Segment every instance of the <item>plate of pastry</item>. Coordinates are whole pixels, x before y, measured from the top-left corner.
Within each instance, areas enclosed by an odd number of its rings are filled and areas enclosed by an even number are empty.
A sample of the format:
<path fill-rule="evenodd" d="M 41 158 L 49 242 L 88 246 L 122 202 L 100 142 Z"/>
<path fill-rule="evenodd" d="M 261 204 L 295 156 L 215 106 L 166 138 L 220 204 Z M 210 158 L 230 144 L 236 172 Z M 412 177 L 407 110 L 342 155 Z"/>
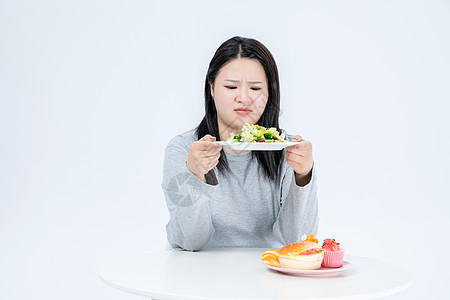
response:
<path fill-rule="evenodd" d="M 306 276 L 325 275 L 342 272 L 351 268 L 352 264 L 348 261 L 344 261 L 344 256 L 345 250 L 333 239 L 325 239 L 321 247 L 314 235 L 303 235 L 300 242 L 291 243 L 278 250 L 268 250 L 261 255 L 262 262 L 270 269 L 291 275 Z"/>

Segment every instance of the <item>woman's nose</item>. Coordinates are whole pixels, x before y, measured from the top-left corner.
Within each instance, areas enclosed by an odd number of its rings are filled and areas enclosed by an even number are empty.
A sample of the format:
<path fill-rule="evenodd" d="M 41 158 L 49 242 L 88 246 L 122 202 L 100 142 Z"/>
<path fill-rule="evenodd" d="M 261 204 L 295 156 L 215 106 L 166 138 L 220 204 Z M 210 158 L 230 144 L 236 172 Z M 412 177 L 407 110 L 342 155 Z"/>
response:
<path fill-rule="evenodd" d="M 238 101 L 244 104 L 249 104 L 253 101 L 252 100 L 246 88 L 245 88 L 241 90 L 238 96 Z"/>

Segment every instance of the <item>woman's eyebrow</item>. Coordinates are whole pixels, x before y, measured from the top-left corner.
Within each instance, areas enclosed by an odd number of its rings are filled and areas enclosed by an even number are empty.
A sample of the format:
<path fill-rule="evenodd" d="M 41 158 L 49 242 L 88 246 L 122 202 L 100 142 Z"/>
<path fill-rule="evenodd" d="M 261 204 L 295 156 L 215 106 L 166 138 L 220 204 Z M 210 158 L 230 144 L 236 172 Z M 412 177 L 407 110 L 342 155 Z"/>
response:
<path fill-rule="evenodd" d="M 239 83 L 240 81 L 241 80 L 226 79 L 224 80 L 230 82 L 235 83 Z M 263 82 L 259 81 L 247 81 L 248 83 L 253 84 L 260 84 Z"/>

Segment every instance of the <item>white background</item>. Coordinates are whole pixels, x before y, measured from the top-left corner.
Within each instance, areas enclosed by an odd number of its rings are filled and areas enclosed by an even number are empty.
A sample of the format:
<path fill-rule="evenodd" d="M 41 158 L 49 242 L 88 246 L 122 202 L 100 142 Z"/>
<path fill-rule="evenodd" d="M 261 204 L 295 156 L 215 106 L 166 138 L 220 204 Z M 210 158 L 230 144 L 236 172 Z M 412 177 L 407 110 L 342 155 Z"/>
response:
<path fill-rule="evenodd" d="M 450 109 L 450 1 L 281 1 L 176 1 L 0 1 L 0 299 L 133 299 L 137 297 L 104 285 L 97 277 L 97 269 L 104 263 L 117 258 L 163 249 L 168 215 L 161 187 L 163 149 L 173 136 L 195 127 L 203 116 L 203 87 L 208 64 L 218 46 L 233 35 L 257 38 L 270 49 L 278 64 L 281 83 L 281 127 L 312 141 L 319 180 L 320 217 L 319 239 L 332 237 L 340 241 L 350 254 L 375 258 L 398 264 L 413 272 L 414 282 L 410 289 L 385 299 L 444 299 L 450 296 L 444 275 L 448 273 L 449 194 L 448 190 Z"/>

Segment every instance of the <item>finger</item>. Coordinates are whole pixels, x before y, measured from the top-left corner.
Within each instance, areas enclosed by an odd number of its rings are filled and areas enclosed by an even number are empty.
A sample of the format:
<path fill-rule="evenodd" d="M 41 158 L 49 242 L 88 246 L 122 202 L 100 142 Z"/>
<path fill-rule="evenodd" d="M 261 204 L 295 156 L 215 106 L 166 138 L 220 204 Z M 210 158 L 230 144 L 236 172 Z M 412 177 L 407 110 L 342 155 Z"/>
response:
<path fill-rule="evenodd" d="M 286 152 L 286 156 L 290 156 L 303 157 L 305 156 L 305 152 L 302 151 L 298 149 L 297 150 L 295 145 L 291 147 L 293 148 L 291 149 L 287 149 Z"/>
<path fill-rule="evenodd" d="M 209 155 L 205 157 L 203 158 L 209 161 L 209 162 L 217 160 L 220 158 L 220 152 L 218 152 L 211 155 Z"/>
<path fill-rule="evenodd" d="M 305 151 L 309 150 L 313 147 L 312 146 L 311 142 L 306 140 L 302 140 L 300 143 L 300 144 L 297 145 L 297 149 Z"/>
<path fill-rule="evenodd" d="M 290 163 L 291 165 L 293 164 L 297 166 L 304 166 L 307 162 L 307 160 L 305 158 L 294 155 L 289 155 L 291 156 L 286 156 L 286 162 Z"/>
<path fill-rule="evenodd" d="M 312 147 L 312 146 L 311 142 L 305 140 L 301 140 L 299 144 L 288 147 L 287 146 L 287 151 L 295 152 L 300 153 L 305 151 L 309 151 Z"/>
<path fill-rule="evenodd" d="M 209 134 L 208 134 L 206 135 L 200 139 L 198 140 L 201 141 L 205 141 L 203 142 L 210 141 L 215 141 L 216 139 L 217 138 Z"/>
<path fill-rule="evenodd" d="M 205 159 L 209 165 L 213 164 L 214 166 L 214 162 L 218 161 L 219 157 L 215 156 L 211 156 L 206 158 Z"/>
<path fill-rule="evenodd" d="M 198 145 L 198 149 L 204 151 L 208 151 L 219 150 L 219 152 L 222 148 L 222 146 L 220 144 L 212 143 L 216 140 L 212 140 L 208 141 L 199 141 L 195 143 Z"/>
<path fill-rule="evenodd" d="M 212 150 L 204 151 L 203 151 L 199 154 L 203 157 L 220 156 L 220 150 L 214 147 Z"/>
<path fill-rule="evenodd" d="M 305 164 L 308 160 L 307 158 L 298 156 L 296 155 L 288 155 L 290 156 L 286 156 L 286 158 L 285 158 L 287 163 L 294 167 L 295 164 L 295 167 L 301 166 Z"/>
<path fill-rule="evenodd" d="M 218 144 L 214 144 L 206 142 L 202 146 L 200 151 L 203 156 L 208 156 L 220 153 L 222 146 Z"/>
<path fill-rule="evenodd" d="M 294 161 L 301 162 L 305 161 L 306 157 L 303 155 L 295 153 L 290 153 L 286 154 L 286 159 L 288 159 Z"/>
<path fill-rule="evenodd" d="M 220 155 L 217 156 L 212 160 L 211 165 L 212 163 L 211 168 L 215 167 L 219 162 L 220 156 Z"/>
<path fill-rule="evenodd" d="M 219 159 L 214 160 L 211 164 L 210 169 L 214 168 L 216 165 L 217 167 L 217 165 L 219 161 Z"/>
<path fill-rule="evenodd" d="M 302 141 L 298 143 L 300 144 L 293 145 L 286 148 L 286 151 L 289 152 L 293 153 L 302 154 L 306 149 L 305 145 L 305 141 Z"/>
<path fill-rule="evenodd" d="M 292 139 L 291 141 L 294 142 L 298 142 L 303 141 L 303 138 L 299 135 L 295 135 Z"/>
<path fill-rule="evenodd" d="M 212 162 L 218 159 L 219 157 L 216 155 L 209 155 L 211 156 L 207 156 L 203 157 L 199 160 L 201 164 L 205 166 L 211 164 L 211 162 Z"/>
<path fill-rule="evenodd" d="M 201 151 L 198 155 L 198 159 L 207 159 L 211 157 L 214 157 L 218 154 L 215 152 Z"/>
<path fill-rule="evenodd" d="M 291 158 L 286 158 L 286 161 L 290 167 L 291 166 L 294 170 L 297 169 L 301 169 L 303 165 L 303 164 L 295 160 L 289 159 Z"/>
<path fill-rule="evenodd" d="M 200 163 L 204 172 L 206 173 L 218 164 L 219 159 L 215 157 L 212 157 L 208 158 L 204 158 Z"/>

